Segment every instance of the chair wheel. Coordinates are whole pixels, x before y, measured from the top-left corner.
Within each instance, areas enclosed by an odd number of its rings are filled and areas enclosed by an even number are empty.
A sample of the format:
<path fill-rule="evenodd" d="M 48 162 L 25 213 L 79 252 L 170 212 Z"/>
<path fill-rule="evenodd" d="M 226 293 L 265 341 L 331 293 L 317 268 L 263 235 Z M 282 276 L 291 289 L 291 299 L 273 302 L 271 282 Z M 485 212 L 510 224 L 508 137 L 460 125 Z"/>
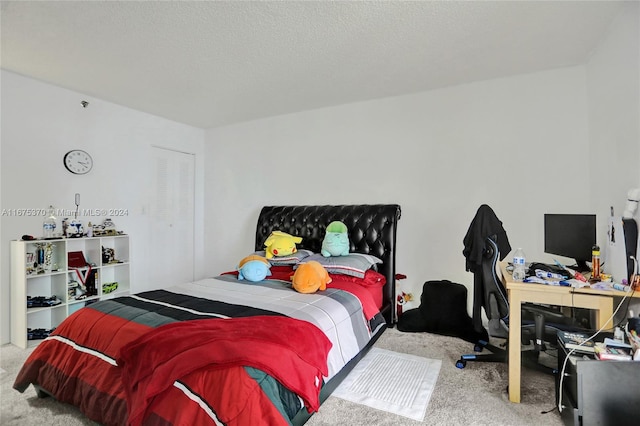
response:
<path fill-rule="evenodd" d="M 456 364 L 455 364 L 458 369 L 462 369 L 466 367 L 466 360 L 461 359 L 457 361 Z"/>
<path fill-rule="evenodd" d="M 474 351 L 477 352 L 482 352 L 484 347 L 485 346 L 479 345 L 481 344 L 476 344 L 474 347 Z"/>

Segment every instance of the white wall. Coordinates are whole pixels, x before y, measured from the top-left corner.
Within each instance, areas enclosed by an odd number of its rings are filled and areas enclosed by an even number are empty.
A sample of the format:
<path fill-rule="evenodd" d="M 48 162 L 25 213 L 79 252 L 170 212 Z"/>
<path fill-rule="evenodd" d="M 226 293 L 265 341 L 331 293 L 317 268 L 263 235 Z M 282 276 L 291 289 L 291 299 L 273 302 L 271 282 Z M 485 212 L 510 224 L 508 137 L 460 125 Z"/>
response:
<path fill-rule="evenodd" d="M 404 288 L 419 296 L 423 282 L 430 279 L 449 279 L 471 287 L 472 275 L 464 271 L 462 239 L 479 204 L 488 203 L 503 221 L 514 249 L 522 245 L 529 259 L 552 261 L 543 251 L 543 213 L 596 213 L 602 224 L 611 204 L 622 210 L 627 189 L 640 184 L 639 64 L 638 3 L 630 3 L 611 26 L 610 32 L 585 65 L 464 85 L 423 93 L 292 114 L 206 131 L 206 211 L 220 219 L 206 224 L 207 257 L 214 260 L 207 269 L 211 275 L 230 268 L 253 247 L 255 221 L 262 204 L 400 203 L 403 210 L 398 236 L 398 271 L 409 276 Z M 599 226 L 598 241 L 606 239 L 605 226 Z M 235 241 L 233 245 L 219 244 L 215 241 Z"/>
<path fill-rule="evenodd" d="M 576 172 L 572 164 L 588 164 L 589 154 L 585 68 L 581 66 L 482 82 L 416 94 L 286 115 L 207 131 L 206 210 L 220 219 L 206 225 L 206 241 L 235 241 L 230 245 L 207 244 L 207 257 L 216 260 L 208 272 L 215 273 L 232 266 L 252 248 L 256 218 L 262 204 L 400 203 L 403 215 L 399 223 L 397 269 L 408 276 L 406 287 L 419 296 L 424 280 L 445 279 L 470 285 L 473 277 L 465 271 L 462 240 L 479 205 L 488 203 L 503 222 L 513 246 L 522 246 L 530 258 L 543 259 L 542 221 L 544 212 L 582 212 L 590 210 L 589 171 Z"/>
<path fill-rule="evenodd" d="M 607 36 L 602 39 L 587 65 L 589 117 L 589 141 L 591 153 L 589 165 L 594 209 L 598 213 L 600 234 L 605 236 L 610 205 L 614 207 L 615 215 L 621 215 L 624 209 L 629 189 L 640 187 L 640 4 L 636 2 L 629 2 L 610 27 Z M 606 267 L 608 252 L 608 244 L 601 244 L 603 259 Z M 633 301 L 628 307 L 638 314 L 640 310 L 640 302 Z M 625 318 L 628 313 L 623 309 L 616 318 L 616 322 Z M 640 211 L 636 211 L 635 219 L 640 223 Z"/>
<path fill-rule="evenodd" d="M 599 221 L 599 227 L 604 231 L 610 206 L 614 207 L 616 215 L 621 215 L 624 209 L 628 189 L 640 187 L 640 3 L 630 2 L 612 24 L 606 37 L 602 39 L 587 65 L 589 118 L 589 142 L 591 153 L 589 161 L 590 181 L 593 194 L 593 204 L 597 212 L 603 220 Z"/>
<path fill-rule="evenodd" d="M 198 253 L 196 277 L 202 277 L 203 235 L 203 153 L 204 131 L 199 129 L 133 110 L 40 82 L 3 70 L 1 76 L 2 99 L 1 160 L 1 190 L 0 209 L 46 208 L 50 203 L 59 208 L 75 210 L 74 193 L 81 193 L 81 208 L 115 208 L 128 209 L 128 216 L 112 218 L 118 227 L 131 235 L 132 290 L 139 291 L 155 288 L 153 283 L 148 282 L 146 271 L 153 266 L 153 248 L 147 244 L 149 232 L 147 223 L 150 170 L 150 146 L 155 145 L 196 154 L 196 253 Z M 23 234 L 42 235 L 42 217 L 17 217 L 7 213 L 1 217 L 0 245 L 2 249 L 0 280 L 1 343 L 9 342 L 10 299 L 9 240 L 20 238 Z M 62 159 L 67 151 L 76 148 L 84 149 L 93 156 L 94 169 L 85 176 L 72 175 L 64 169 Z M 104 217 L 79 217 L 86 223 L 90 221 L 101 223 Z M 80 103 L 84 99 L 90 105 L 83 109 Z"/>

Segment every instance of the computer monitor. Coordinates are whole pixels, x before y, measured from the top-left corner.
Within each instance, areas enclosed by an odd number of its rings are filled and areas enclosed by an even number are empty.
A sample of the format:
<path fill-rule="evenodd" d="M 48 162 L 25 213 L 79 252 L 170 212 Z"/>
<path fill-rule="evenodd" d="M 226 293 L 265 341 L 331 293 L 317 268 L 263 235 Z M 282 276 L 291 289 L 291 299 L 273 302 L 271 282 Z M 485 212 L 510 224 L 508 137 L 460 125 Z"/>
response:
<path fill-rule="evenodd" d="M 591 271 L 587 264 L 592 258 L 592 248 L 596 243 L 596 214 L 544 214 L 544 249 L 545 253 L 561 256 L 569 258 L 575 259 L 577 265 L 566 265 L 574 268 L 580 272 Z"/>

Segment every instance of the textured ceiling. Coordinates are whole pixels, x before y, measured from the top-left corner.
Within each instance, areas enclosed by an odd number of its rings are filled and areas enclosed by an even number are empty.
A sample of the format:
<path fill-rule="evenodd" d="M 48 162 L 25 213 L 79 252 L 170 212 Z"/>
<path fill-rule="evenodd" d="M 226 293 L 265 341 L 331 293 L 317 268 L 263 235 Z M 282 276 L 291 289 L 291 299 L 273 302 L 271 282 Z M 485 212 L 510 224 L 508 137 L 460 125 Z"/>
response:
<path fill-rule="evenodd" d="M 242 2 L 194 1 L 172 2 L 138 1 L 43 1 L 1 1 L 1 66 L 5 69 L 115 103 L 202 128 L 209 128 L 263 117 L 433 89 L 470 82 L 585 63 L 622 5 L 616 1 L 487 1 L 283 2 Z"/>

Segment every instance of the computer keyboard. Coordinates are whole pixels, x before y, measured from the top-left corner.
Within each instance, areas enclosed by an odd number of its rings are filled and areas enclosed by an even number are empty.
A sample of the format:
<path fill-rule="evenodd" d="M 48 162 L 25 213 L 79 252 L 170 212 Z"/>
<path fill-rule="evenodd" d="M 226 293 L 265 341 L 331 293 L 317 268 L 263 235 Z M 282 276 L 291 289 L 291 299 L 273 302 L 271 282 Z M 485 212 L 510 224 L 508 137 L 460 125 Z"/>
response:
<path fill-rule="evenodd" d="M 529 267 L 529 275 L 535 276 L 535 270 L 538 269 L 545 271 L 563 275 L 568 277 L 566 271 L 560 267 L 554 264 L 548 264 L 536 262 L 532 262 Z"/>

